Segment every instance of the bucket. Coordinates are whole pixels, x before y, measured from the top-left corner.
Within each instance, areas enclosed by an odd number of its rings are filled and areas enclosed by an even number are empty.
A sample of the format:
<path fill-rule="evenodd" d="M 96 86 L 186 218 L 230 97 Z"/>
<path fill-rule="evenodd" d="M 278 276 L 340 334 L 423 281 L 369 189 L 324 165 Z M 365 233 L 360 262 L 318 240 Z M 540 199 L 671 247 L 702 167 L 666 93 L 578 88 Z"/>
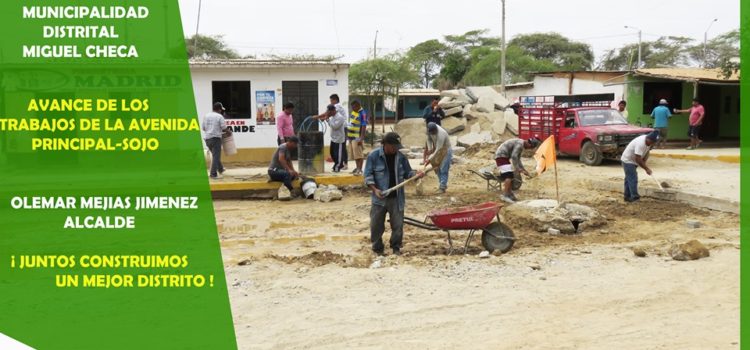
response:
<path fill-rule="evenodd" d="M 299 138 L 300 140 L 298 148 L 299 165 L 300 173 L 306 175 L 313 175 L 325 172 L 324 171 L 325 160 L 324 151 L 324 133 L 320 131 L 306 131 L 302 132 L 299 132 Z"/>
<path fill-rule="evenodd" d="M 307 179 L 302 181 L 301 187 L 304 194 L 305 198 L 309 199 L 313 198 L 314 195 L 317 188 L 317 185 L 314 180 L 310 179 Z"/>

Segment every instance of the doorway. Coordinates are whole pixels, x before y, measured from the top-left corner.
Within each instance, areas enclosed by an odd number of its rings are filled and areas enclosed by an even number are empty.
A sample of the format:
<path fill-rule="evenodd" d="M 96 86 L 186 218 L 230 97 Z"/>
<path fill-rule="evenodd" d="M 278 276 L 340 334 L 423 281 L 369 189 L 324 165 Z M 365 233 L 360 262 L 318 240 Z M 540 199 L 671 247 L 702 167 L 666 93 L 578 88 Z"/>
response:
<path fill-rule="evenodd" d="M 698 91 L 698 98 L 700 102 L 704 107 L 705 111 L 705 116 L 702 128 L 701 129 L 701 138 L 705 140 L 715 140 L 719 138 L 719 121 L 721 114 L 721 87 L 714 85 L 700 85 Z"/>
<path fill-rule="evenodd" d="M 282 81 L 282 104 L 290 102 L 294 105 L 293 120 L 295 133 L 298 133 L 301 125 L 305 118 L 312 115 L 317 115 L 321 112 L 318 105 L 318 81 Z"/>

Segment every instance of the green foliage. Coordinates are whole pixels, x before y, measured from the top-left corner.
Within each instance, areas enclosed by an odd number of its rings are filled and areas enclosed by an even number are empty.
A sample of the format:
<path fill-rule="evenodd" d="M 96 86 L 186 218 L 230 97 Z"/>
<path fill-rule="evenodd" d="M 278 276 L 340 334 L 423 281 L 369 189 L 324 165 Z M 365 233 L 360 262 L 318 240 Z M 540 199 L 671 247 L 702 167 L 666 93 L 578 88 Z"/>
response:
<path fill-rule="evenodd" d="M 420 77 L 414 69 L 410 62 L 404 55 L 394 54 L 379 58 L 362 61 L 351 65 L 349 72 L 349 86 L 351 91 L 355 94 L 366 97 L 362 104 L 368 105 L 372 111 L 376 99 L 382 100 L 383 96 L 398 96 L 399 90 L 409 86 L 419 85 L 420 81 Z"/>
<path fill-rule="evenodd" d="M 669 36 L 660 38 L 654 41 L 646 41 L 641 44 L 643 67 L 648 68 L 683 66 L 703 66 L 707 68 L 720 68 L 727 65 L 734 58 L 739 57 L 739 30 L 733 30 L 708 41 L 705 50 L 702 42 L 696 42 L 691 38 Z M 618 49 L 614 49 L 607 52 L 599 63 L 598 68 L 608 70 L 631 70 L 636 68 L 638 44 L 633 43 Z"/>
<path fill-rule="evenodd" d="M 198 34 L 196 39 L 196 35 L 185 39 L 185 45 L 187 49 L 188 58 L 220 59 L 231 59 L 240 58 L 239 54 L 235 51 L 227 46 L 223 40 L 223 36 L 219 35 L 211 36 L 206 36 Z"/>
<path fill-rule="evenodd" d="M 708 41 L 704 47 L 702 43 L 689 48 L 687 51 L 690 58 L 698 65 L 708 68 L 720 68 L 724 66 L 734 58 L 739 57 L 739 49 L 740 35 L 739 30 L 733 30 L 718 36 Z"/>
<path fill-rule="evenodd" d="M 426 88 L 430 87 L 432 81 L 437 77 L 440 66 L 441 67 L 447 46 L 436 39 L 432 39 L 418 44 L 407 51 L 406 56 L 409 62 L 418 73 L 421 79 L 420 83 Z"/>
<path fill-rule="evenodd" d="M 521 49 L 525 53 L 539 60 L 547 61 L 552 63 L 562 70 L 586 70 L 591 69 L 594 61 L 594 55 L 590 46 L 584 43 L 572 41 L 565 37 L 557 33 L 535 33 L 533 34 L 525 34 L 517 36 L 509 42 L 509 46 L 515 46 Z"/>

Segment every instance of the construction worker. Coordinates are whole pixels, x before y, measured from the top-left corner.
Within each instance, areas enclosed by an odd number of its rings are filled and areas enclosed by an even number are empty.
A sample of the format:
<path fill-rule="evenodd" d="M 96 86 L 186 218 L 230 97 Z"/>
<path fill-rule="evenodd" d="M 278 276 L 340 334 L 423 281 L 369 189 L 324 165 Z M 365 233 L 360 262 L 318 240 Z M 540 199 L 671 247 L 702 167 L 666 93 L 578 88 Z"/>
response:
<path fill-rule="evenodd" d="M 510 139 L 502 143 L 497 149 L 495 153 L 495 159 L 498 170 L 500 174 L 500 178 L 503 184 L 503 194 L 500 199 L 513 204 L 517 199 L 512 191 L 512 181 L 517 173 L 521 173 L 527 176 L 531 177 L 530 173 L 525 169 L 521 161 L 521 156 L 524 149 L 532 149 L 537 147 L 542 143 L 537 137 L 532 137 L 526 140 L 516 138 Z"/>
<path fill-rule="evenodd" d="M 449 174 L 450 167 L 452 160 L 452 149 L 448 132 L 440 126 L 433 122 L 427 123 L 427 138 L 423 156 L 423 165 L 431 164 L 439 179 L 439 192 L 444 194 L 447 189 Z"/>
<path fill-rule="evenodd" d="M 659 137 L 657 142 L 656 147 L 663 148 L 667 141 L 668 127 L 669 120 L 673 116 L 668 106 L 668 101 L 665 99 L 660 99 L 658 106 L 653 109 L 651 115 L 652 119 L 654 119 L 653 128 L 659 131 Z"/>
<path fill-rule="evenodd" d="M 424 173 L 420 171 L 413 171 L 407 158 L 398 151 L 402 146 L 400 136 L 394 132 L 389 132 L 384 135 L 382 142 L 382 147 L 374 149 L 368 156 L 364 173 L 365 183 L 372 191 L 371 200 L 370 224 L 372 251 L 378 255 L 383 255 L 385 247 L 382 238 L 385 228 L 385 215 L 389 215 L 390 226 L 392 231 L 390 241 L 390 245 L 394 255 L 400 255 L 402 246 L 405 199 L 405 190 L 401 188 L 384 196 L 382 192 L 393 187 L 414 176 L 423 177 Z"/>
<path fill-rule="evenodd" d="M 638 183 L 637 166 L 642 167 L 648 175 L 652 175 L 652 170 L 646 165 L 651 147 L 658 141 L 659 135 L 659 131 L 655 130 L 646 135 L 642 135 L 632 140 L 625 149 L 622 154 L 621 159 L 625 175 L 624 184 L 624 198 L 625 202 L 634 202 L 640 199 L 638 192 Z"/>

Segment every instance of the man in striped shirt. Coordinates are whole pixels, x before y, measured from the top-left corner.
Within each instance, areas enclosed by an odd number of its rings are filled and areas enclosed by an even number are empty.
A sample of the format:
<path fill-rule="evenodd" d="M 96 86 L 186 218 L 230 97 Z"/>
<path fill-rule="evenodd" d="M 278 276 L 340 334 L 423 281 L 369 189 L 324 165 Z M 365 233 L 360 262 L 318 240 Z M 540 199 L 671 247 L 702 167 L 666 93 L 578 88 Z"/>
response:
<path fill-rule="evenodd" d="M 346 130 L 346 134 L 348 142 L 348 153 L 356 161 L 356 167 L 351 173 L 355 175 L 362 175 L 363 173 L 362 169 L 364 161 L 364 142 L 367 124 L 367 113 L 358 100 L 355 100 L 351 102 L 352 111 L 349 116 Z"/>

